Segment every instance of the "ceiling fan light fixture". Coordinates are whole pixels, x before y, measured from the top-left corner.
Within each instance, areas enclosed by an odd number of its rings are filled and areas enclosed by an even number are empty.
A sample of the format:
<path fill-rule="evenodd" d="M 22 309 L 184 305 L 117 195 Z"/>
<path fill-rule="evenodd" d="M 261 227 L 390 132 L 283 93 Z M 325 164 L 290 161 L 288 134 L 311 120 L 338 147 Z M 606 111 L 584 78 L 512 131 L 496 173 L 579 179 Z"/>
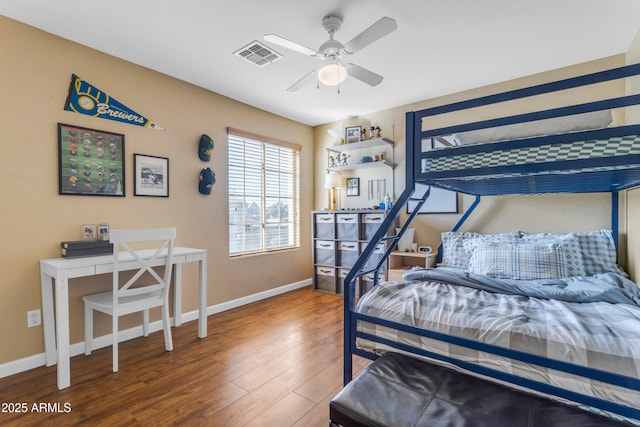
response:
<path fill-rule="evenodd" d="M 317 74 L 319 81 L 328 86 L 336 86 L 344 82 L 347 77 L 348 73 L 345 67 L 338 63 L 329 63 L 320 69 Z"/>

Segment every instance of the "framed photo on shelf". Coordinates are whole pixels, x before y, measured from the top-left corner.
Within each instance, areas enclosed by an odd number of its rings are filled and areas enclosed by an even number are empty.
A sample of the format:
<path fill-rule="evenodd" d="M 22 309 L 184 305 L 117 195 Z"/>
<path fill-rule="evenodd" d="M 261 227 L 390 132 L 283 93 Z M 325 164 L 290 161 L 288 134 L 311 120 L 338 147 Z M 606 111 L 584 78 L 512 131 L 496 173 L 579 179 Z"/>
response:
<path fill-rule="evenodd" d="M 359 196 L 360 194 L 359 178 L 347 178 L 346 181 L 346 196 L 350 197 L 355 196 Z"/>
<path fill-rule="evenodd" d="M 105 131 L 58 123 L 59 195 L 84 195 L 125 197 L 125 184 L 124 135 Z"/>
<path fill-rule="evenodd" d="M 134 196 L 169 197 L 169 158 L 140 154 L 135 153 L 134 156 Z"/>
<path fill-rule="evenodd" d="M 353 126 L 351 127 L 347 127 L 345 130 L 345 141 L 347 144 L 352 143 L 359 142 L 361 137 L 361 126 Z"/>

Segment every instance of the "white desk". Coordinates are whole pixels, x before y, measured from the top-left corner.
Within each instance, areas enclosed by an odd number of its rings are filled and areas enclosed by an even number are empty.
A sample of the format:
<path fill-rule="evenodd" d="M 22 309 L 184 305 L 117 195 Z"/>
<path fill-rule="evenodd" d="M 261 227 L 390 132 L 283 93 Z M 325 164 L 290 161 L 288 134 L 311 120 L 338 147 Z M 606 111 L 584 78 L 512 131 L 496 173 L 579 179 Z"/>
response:
<path fill-rule="evenodd" d="M 51 366 L 57 362 L 57 382 L 59 390 L 70 386 L 69 300 L 68 287 L 69 279 L 111 273 L 112 271 L 113 255 L 76 258 L 60 258 L 40 260 L 45 355 L 46 365 Z M 175 247 L 173 256 L 174 264 L 174 325 L 178 327 L 181 323 L 181 304 L 182 300 L 181 265 L 186 262 L 199 262 L 199 315 L 198 336 L 203 339 L 207 334 L 207 250 L 179 247 Z M 158 257 L 156 265 L 163 265 L 167 258 Z M 121 263 L 126 270 L 127 256 L 121 257 Z M 144 256 L 146 252 L 150 254 L 155 250 L 141 250 L 137 252 Z M 132 270 L 140 264 L 131 261 Z M 130 254 L 128 258 L 133 259 Z"/>

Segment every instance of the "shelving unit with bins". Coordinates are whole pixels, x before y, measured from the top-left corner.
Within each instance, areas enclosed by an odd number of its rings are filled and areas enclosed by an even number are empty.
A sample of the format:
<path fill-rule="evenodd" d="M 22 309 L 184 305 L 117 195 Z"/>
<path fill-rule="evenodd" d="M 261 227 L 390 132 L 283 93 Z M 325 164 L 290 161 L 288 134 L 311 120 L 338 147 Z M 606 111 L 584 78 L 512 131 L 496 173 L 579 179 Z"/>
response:
<path fill-rule="evenodd" d="M 410 252 L 392 251 L 389 258 L 388 277 L 390 281 L 402 281 L 402 275 L 414 266 L 428 267 L 435 267 L 436 263 L 437 253 L 432 253 Z"/>
<path fill-rule="evenodd" d="M 383 211 L 371 210 L 347 211 L 312 211 L 313 239 L 314 289 L 320 291 L 338 294 L 344 293 L 344 280 L 351 267 L 384 220 L 387 212 Z M 369 269 L 374 268 L 385 252 L 386 244 L 381 242 L 372 254 L 364 268 Z M 356 294 L 360 295 L 372 287 L 374 277 L 364 277 L 358 280 Z M 385 280 L 387 272 L 386 262 L 381 268 L 379 275 L 379 280 Z"/>

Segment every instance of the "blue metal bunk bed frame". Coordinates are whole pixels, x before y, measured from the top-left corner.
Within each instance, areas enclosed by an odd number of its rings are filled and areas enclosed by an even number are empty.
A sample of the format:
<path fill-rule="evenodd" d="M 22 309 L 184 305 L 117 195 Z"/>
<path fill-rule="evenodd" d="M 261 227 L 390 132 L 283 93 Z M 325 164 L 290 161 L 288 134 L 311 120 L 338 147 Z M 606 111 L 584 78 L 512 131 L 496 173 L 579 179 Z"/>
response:
<path fill-rule="evenodd" d="M 480 167 L 472 171 L 475 178 L 491 175 L 491 179 L 464 180 L 470 172 L 462 168 L 458 170 L 423 171 L 423 163 L 454 153 L 464 155 L 495 150 L 537 146 L 543 143 L 558 143 L 598 139 L 621 138 L 626 135 L 640 135 L 640 124 L 486 144 L 466 145 L 422 152 L 422 140 L 453 133 L 601 110 L 640 105 L 640 95 L 631 95 L 547 110 L 423 131 L 422 119 L 437 115 L 640 75 L 640 63 L 613 69 L 412 112 L 406 113 L 406 187 L 377 231 L 345 278 L 344 305 L 344 385 L 351 381 L 353 354 L 374 360 L 378 355 L 356 348 L 356 341 L 358 337 L 390 346 L 399 350 L 450 363 L 468 371 L 627 417 L 640 420 L 640 410 L 480 366 L 357 331 L 357 321 L 364 321 L 482 351 L 640 391 L 640 379 L 620 375 L 525 353 L 356 313 L 356 282 L 359 277 L 374 273 L 374 286 L 378 284 L 378 273 L 424 202 L 428 199 L 431 186 L 477 196 L 475 200 L 462 216 L 453 229 L 458 230 L 480 202 L 481 196 L 521 194 L 611 192 L 611 223 L 616 246 L 618 242 L 618 191 L 640 186 L 640 143 L 632 142 L 631 154 L 617 156 L 510 165 L 493 167 Z M 385 235 L 395 226 L 401 212 L 409 201 L 414 201 L 416 206 L 396 236 Z M 362 270 L 379 242 L 389 242 L 384 255 L 373 269 Z M 416 183 L 428 185 L 429 189 L 422 195 L 415 196 Z M 568 174 L 567 170 L 580 172 Z M 595 171 L 591 168 L 604 168 Z"/>

